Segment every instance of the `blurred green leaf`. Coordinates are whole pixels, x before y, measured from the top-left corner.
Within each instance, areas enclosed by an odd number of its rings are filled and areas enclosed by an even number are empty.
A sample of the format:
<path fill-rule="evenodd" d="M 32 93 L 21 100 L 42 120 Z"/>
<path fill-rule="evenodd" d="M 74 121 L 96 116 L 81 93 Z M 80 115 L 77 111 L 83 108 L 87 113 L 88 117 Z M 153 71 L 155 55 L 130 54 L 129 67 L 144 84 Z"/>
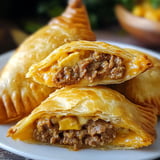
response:
<path fill-rule="evenodd" d="M 64 8 L 60 6 L 56 6 L 53 8 L 49 9 L 47 13 L 48 13 L 48 16 L 53 17 L 59 16 L 62 12 L 63 12 Z"/>
<path fill-rule="evenodd" d="M 85 0 L 84 2 L 86 6 L 87 10 L 89 14 L 89 16 L 92 28 L 96 29 L 99 28 L 104 28 L 115 22 L 115 18 L 114 11 L 115 1 L 117 0 L 108 1 L 110 0 Z"/>
<path fill-rule="evenodd" d="M 40 27 L 45 24 L 53 17 L 59 16 L 64 10 L 68 1 L 66 0 L 36 0 L 32 1 L 24 0 L 0 0 L 0 16 L 3 17 L 6 15 L 15 22 L 23 29 L 27 32 L 30 33 L 34 32 L 36 30 Z M 128 9 L 131 10 L 135 4 L 135 3 L 141 1 L 139 0 L 83 0 L 86 6 L 89 16 L 92 28 L 96 29 L 105 28 L 117 22 L 116 19 L 114 12 L 114 6 L 119 3 L 121 4 Z M 150 0 L 152 5 L 156 8 L 160 6 L 160 0 Z"/>
<path fill-rule="evenodd" d="M 98 18 L 95 14 L 91 14 L 90 13 L 89 18 L 92 24 L 92 28 L 98 28 Z"/>
<path fill-rule="evenodd" d="M 160 8 L 160 0 L 150 0 L 151 5 L 155 8 Z"/>
<path fill-rule="evenodd" d="M 38 29 L 44 25 L 36 21 L 30 20 L 26 20 L 23 24 L 23 29 L 28 33 L 32 33 L 36 31 Z"/>
<path fill-rule="evenodd" d="M 49 17 L 53 17 L 57 16 L 62 13 L 62 12 L 64 9 L 64 3 L 63 5 L 62 1 L 57 1 L 53 0 L 47 1 L 42 1 L 42 0 L 38 3 L 37 8 L 37 13 L 41 15 L 43 15 L 43 14 L 48 16 Z"/>
<path fill-rule="evenodd" d="M 131 10 L 134 6 L 138 0 L 116 0 L 116 3 L 120 3 L 121 4 L 126 8 L 129 10 Z"/>

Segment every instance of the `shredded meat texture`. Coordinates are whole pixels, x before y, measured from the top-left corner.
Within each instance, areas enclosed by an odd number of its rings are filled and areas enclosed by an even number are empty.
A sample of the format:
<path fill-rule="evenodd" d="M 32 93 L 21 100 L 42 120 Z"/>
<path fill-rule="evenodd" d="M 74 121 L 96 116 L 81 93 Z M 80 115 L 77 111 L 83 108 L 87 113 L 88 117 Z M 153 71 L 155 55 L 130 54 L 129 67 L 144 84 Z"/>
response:
<path fill-rule="evenodd" d="M 52 119 L 42 118 L 38 120 L 37 119 L 35 130 L 34 128 L 33 135 L 34 139 L 36 139 L 38 141 L 50 144 L 55 144 L 68 145 L 72 147 L 72 149 L 77 150 L 81 148 L 94 147 L 100 147 L 111 143 L 116 137 L 117 131 L 113 126 L 113 125 L 108 122 L 103 121 L 105 120 L 100 120 L 100 119 L 95 121 L 91 120 L 88 121 L 88 123 L 82 126 L 81 130 L 64 130 L 66 131 L 59 130 L 59 127 L 57 123 L 54 124 L 53 121 L 50 120 Z"/>
<path fill-rule="evenodd" d="M 106 77 L 108 77 L 111 79 L 118 79 L 122 78 L 125 72 L 125 67 L 123 64 L 123 59 L 117 56 L 103 53 L 99 53 L 96 52 L 92 53 L 91 53 L 89 57 L 85 58 L 77 63 L 75 66 L 71 67 L 64 67 L 59 70 L 56 74 L 53 79 L 54 83 L 55 83 L 62 86 L 68 85 L 75 84 L 84 78 L 90 80 L 88 81 L 92 82 L 97 79 L 102 79 Z"/>

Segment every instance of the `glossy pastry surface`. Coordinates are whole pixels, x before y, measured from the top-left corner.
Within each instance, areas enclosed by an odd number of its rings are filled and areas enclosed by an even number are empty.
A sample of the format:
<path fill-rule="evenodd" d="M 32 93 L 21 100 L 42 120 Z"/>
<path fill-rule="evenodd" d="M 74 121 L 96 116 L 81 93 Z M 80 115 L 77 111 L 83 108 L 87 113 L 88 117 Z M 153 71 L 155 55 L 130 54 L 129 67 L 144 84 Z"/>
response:
<path fill-rule="evenodd" d="M 116 88 L 128 98 L 135 103 L 137 103 L 143 105 L 151 105 L 158 109 L 157 110 L 157 111 L 160 116 L 160 60 L 150 56 L 148 56 L 151 61 L 152 61 L 153 67 L 149 69 L 145 72 L 136 77 L 135 78 L 128 81 L 115 87 L 116 90 Z M 127 51 L 139 54 L 146 54 L 139 51 L 132 49 L 128 49 L 127 47 Z"/>
<path fill-rule="evenodd" d="M 42 102 L 40 106 L 34 109 L 34 110 L 30 115 L 19 122 L 8 131 L 8 136 L 9 136 L 16 140 L 20 140 L 31 143 L 36 143 L 59 144 L 66 147 L 71 148 L 75 150 L 83 148 L 100 148 L 123 149 L 129 149 L 138 148 L 150 145 L 154 142 L 155 138 L 155 130 L 156 118 L 155 111 L 152 109 L 137 105 L 127 100 L 124 96 L 117 92 L 111 89 L 104 87 L 79 87 L 75 88 L 71 87 L 67 87 L 57 90 L 49 96 L 46 100 Z"/>
<path fill-rule="evenodd" d="M 146 57 L 148 56 L 134 54 L 126 51 L 121 48 L 109 44 L 104 42 L 95 42 L 80 40 L 82 41 L 74 41 L 61 46 L 52 52 L 50 55 L 40 62 L 31 66 L 28 73 L 27 72 L 27 77 L 31 77 L 38 83 L 46 85 L 50 87 L 58 87 L 58 88 L 70 85 L 83 86 L 93 86 L 103 84 L 114 84 L 121 83 L 134 77 L 143 72 L 147 69 L 152 66 L 151 61 Z"/>
<path fill-rule="evenodd" d="M 30 79 L 25 77 L 28 70 L 31 65 L 43 59 L 51 53 L 54 49 L 67 42 L 83 39 L 86 40 L 95 40 L 95 35 L 91 30 L 87 14 L 84 6 L 81 0 L 71 0 L 66 10 L 62 15 L 51 20 L 50 24 L 46 25 L 28 38 L 23 42 L 15 52 L 3 69 L 0 75 L 0 124 L 5 123 L 11 122 L 19 119 L 30 113 L 33 109 L 41 103 L 41 101 L 48 97 L 49 93 L 53 92 L 56 89 L 47 87 L 36 83 Z"/>

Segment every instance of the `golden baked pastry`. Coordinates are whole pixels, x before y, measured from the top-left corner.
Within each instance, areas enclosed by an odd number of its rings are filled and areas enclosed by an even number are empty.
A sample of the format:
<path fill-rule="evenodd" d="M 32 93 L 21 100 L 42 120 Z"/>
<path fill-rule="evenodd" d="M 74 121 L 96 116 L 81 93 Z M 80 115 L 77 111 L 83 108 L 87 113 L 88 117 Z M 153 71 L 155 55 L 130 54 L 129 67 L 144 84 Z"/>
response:
<path fill-rule="evenodd" d="M 32 65 L 27 73 L 27 77 L 31 77 L 38 83 L 46 85 L 50 87 L 58 87 L 58 88 L 70 85 L 83 86 L 92 86 L 102 84 L 112 84 L 121 83 L 136 76 L 144 71 L 148 68 L 151 67 L 151 63 L 146 56 L 142 55 L 138 55 L 133 53 L 128 52 L 120 48 L 110 44 L 103 42 L 99 42 L 93 41 L 95 42 L 86 41 L 80 40 L 82 41 L 74 41 L 61 46 L 55 50 L 47 57 L 42 61 Z"/>
<path fill-rule="evenodd" d="M 12 121 L 17 120 L 31 112 L 31 110 L 41 103 L 45 98 L 55 89 L 46 87 L 47 86 L 40 85 L 25 77 L 29 67 L 33 64 L 43 59 L 56 48 L 61 45 L 67 42 L 83 39 L 86 40 L 95 40 L 95 35 L 91 30 L 86 11 L 84 6 L 80 0 L 71 0 L 66 10 L 62 15 L 51 20 L 50 24 L 45 26 L 25 40 L 15 52 L 6 65 L 1 73 L 0 78 L 0 123 L 7 123 Z"/>
<path fill-rule="evenodd" d="M 114 87 L 116 89 L 122 93 L 128 98 L 135 103 L 142 105 L 152 105 L 156 107 L 157 109 L 158 115 L 160 115 L 160 60 L 150 56 L 148 56 L 151 61 L 152 61 L 153 65 L 153 67 L 149 69 L 145 72 L 134 78 L 122 84 L 120 84 Z M 140 54 L 146 54 L 139 51 L 132 49 L 124 49 L 127 50 L 129 52 Z"/>
<path fill-rule="evenodd" d="M 56 144 L 64 146 L 71 149 L 76 150 L 83 148 L 99 148 L 106 149 L 104 148 L 119 149 L 131 149 L 138 148 L 150 145 L 154 142 L 155 138 L 155 133 L 156 115 L 153 109 L 140 106 L 132 103 L 128 100 L 122 95 L 116 91 L 105 87 L 98 86 L 96 87 L 79 87 L 75 88 L 71 87 L 65 87 L 58 90 L 51 94 L 46 100 L 41 103 L 39 107 L 35 108 L 29 116 L 20 121 L 14 126 L 8 130 L 8 136 L 12 137 L 15 140 L 19 140 L 31 143 L 39 143 Z"/>

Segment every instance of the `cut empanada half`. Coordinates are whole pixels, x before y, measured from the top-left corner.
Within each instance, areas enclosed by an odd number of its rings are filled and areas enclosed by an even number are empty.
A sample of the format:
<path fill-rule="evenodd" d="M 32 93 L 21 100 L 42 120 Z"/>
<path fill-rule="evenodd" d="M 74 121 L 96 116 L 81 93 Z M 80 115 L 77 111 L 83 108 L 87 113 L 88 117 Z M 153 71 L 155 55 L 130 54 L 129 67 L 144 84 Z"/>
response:
<path fill-rule="evenodd" d="M 61 46 L 52 52 L 50 55 L 40 62 L 31 66 L 28 73 L 27 72 L 27 77 L 31 77 L 38 83 L 46 85 L 50 87 L 58 87 L 58 88 L 70 85 L 83 86 L 93 86 L 103 84 L 114 84 L 121 83 L 134 77 L 143 72 L 151 66 L 151 61 L 146 57 L 148 56 L 134 54 L 126 51 L 120 48 L 110 44 L 103 42 L 98 42 L 94 41 L 92 42 L 86 41 L 80 40 L 82 41 L 74 41 Z"/>
<path fill-rule="evenodd" d="M 114 86 L 114 88 L 122 93 L 129 99 L 135 103 L 142 105 L 151 105 L 157 108 L 157 114 L 160 115 L 160 60 L 156 58 L 149 55 L 150 56 L 148 56 L 151 61 L 153 65 L 153 67 L 149 69 L 145 72 L 134 78 L 122 84 L 121 84 Z M 129 52 L 140 54 L 147 54 L 136 50 L 127 48 L 126 50 Z"/>
<path fill-rule="evenodd" d="M 154 141 L 156 136 L 154 127 L 156 123 L 156 117 L 154 109 L 148 108 L 141 106 L 132 103 L 119 93 L 111 89 L 104 87 L 99 86 L 97 87 L 79 87 L 75 88 L 71 87 L 67 87 L 57 90 L 53 93 L 44 101 L 43 101 L 39 107 L 35 108 L 33 112 L 27 117 L 20 121 L 8 131 L 8 136 L 12 137 L 15 140 L 19 140 L 24 141 L 30 143 L 41 143 L 59 145 L 76 150 L 83 148 L 122 149 L 131 149 L 138 148 L 151 145 Z"/>

